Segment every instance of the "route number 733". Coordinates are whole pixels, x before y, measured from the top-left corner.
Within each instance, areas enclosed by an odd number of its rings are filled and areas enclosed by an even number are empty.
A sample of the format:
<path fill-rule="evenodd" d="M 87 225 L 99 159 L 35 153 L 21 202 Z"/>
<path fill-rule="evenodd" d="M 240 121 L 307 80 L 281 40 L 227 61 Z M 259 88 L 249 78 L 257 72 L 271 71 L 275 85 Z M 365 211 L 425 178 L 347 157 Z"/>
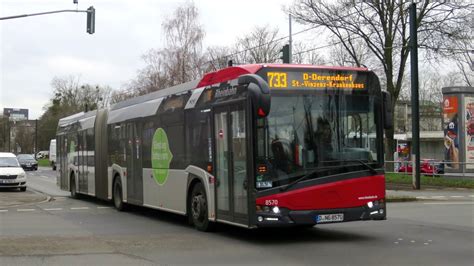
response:
<path fill-rule="evenodd" d="M 269 86 L 269 87 L 274 88 L 286 88 L 287 86 L 287 73 L 281 72 L 268 72 L 267 74 L 267 78 Z"/>

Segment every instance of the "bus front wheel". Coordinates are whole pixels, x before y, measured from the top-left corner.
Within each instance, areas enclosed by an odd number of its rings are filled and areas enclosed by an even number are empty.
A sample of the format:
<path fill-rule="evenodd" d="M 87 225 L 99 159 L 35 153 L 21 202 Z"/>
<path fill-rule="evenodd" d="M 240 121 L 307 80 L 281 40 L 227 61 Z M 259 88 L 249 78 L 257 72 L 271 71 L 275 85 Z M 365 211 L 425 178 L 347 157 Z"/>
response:
<path fill-rule="evenodd" d="M 114 207 L 119 211 L 124 211 L 125 209 L 125 205 L 123 201 L 122 186 L 120 181 L 118 177 L 114 180 L 113 191 L 113 199 Z"/>
<path fill-rule="evenodd" d="M 189 199 L 189 203 L 191 214 L 190 212 L 192 222 L 197 230 L 204 231 L 211 231 L 214 224 L 209 221 L 208 216 L 208 205 L 205 190 L 202 183 L 196 183 L 193 188 L 191 195 Z"/>

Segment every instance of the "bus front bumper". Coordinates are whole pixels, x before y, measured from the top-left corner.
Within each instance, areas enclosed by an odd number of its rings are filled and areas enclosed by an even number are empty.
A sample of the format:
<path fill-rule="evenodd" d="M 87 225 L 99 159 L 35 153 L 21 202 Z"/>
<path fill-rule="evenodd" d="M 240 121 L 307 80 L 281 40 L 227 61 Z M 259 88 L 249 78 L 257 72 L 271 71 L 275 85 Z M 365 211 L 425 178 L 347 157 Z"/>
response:
<path fill-rule="evenodd" d="M 257 227 L 270 227 L 293 226 L 305 226 L 353 221 L 372 220 L 386 220 L 386 211 L 385 204 L 379 204 L 375 206 L 371 204 L 370 206 L 363 206 L 351 208 L 330 209 L 320 210 L 291 210 L 283 208 L 279 208 L 279 213 L 271 212 L 256 212 L 257 219 L 256 224 Z"/>

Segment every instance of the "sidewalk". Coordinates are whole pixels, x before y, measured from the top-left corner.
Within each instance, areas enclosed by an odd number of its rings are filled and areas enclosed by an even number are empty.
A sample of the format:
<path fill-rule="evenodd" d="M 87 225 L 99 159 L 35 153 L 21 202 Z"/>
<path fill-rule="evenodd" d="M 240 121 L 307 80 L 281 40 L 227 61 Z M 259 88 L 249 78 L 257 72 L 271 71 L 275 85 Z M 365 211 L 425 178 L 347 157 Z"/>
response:
<path fill-rule="evenodd" d="M 0 189 L 0 209 L 18 206 L 22 206 L 42 202 L 48 200 L 48 197 L 42 194 L 28 190 L 24 192 L 20 192 L 19 190 L 11 189 Z"/>
<path fill-rule="evenodd" d="M 424 188 L 423 185 L 421 190 L 415 190 L 408 185 L 388 185 L 386 192 L 387 198 L 413 198 L 419 200 L 453 200 L 474 201 L 474 189 L 458 188 L 434 187 L 428 187 Z"/>

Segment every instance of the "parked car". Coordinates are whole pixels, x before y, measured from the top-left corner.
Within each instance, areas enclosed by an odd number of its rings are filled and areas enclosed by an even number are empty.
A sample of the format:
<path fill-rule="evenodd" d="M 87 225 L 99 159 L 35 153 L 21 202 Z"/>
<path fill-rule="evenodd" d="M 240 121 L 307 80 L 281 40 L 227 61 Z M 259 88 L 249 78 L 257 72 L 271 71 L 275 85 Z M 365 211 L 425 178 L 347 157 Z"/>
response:
<path fill-rule="evenodd" d="M 38 163 L 35 159 L 33 155 L 29 154 L 20 154 L 16 156 L 22 168 L 26 170 L 38 170 Z"/>
<path fill-rule="evenodd" d="M 0 188 L 18 188 L 22 191 L 26 191 L 26 175 L 23 169 L 20 165 L 16 156 L 12 153 L 0 152 Z"/>
<path fill-rule="evenodd" d="M 36 156 L 37 159 L 41 159 L 46 158 L 49 156 L 49 151 L 39 151 Z"/>
<path fill-rule="evenodd" d="M 420 163 L 420 173 L 427 175 L 431 175 L 440 173 L 440 169 L 435 160 L 431 159 L 422 159 Z M 403 162 L 397 172 L 401 172 L 412 173 L 413 169 L 412 163 L 410 162 Z"/>

